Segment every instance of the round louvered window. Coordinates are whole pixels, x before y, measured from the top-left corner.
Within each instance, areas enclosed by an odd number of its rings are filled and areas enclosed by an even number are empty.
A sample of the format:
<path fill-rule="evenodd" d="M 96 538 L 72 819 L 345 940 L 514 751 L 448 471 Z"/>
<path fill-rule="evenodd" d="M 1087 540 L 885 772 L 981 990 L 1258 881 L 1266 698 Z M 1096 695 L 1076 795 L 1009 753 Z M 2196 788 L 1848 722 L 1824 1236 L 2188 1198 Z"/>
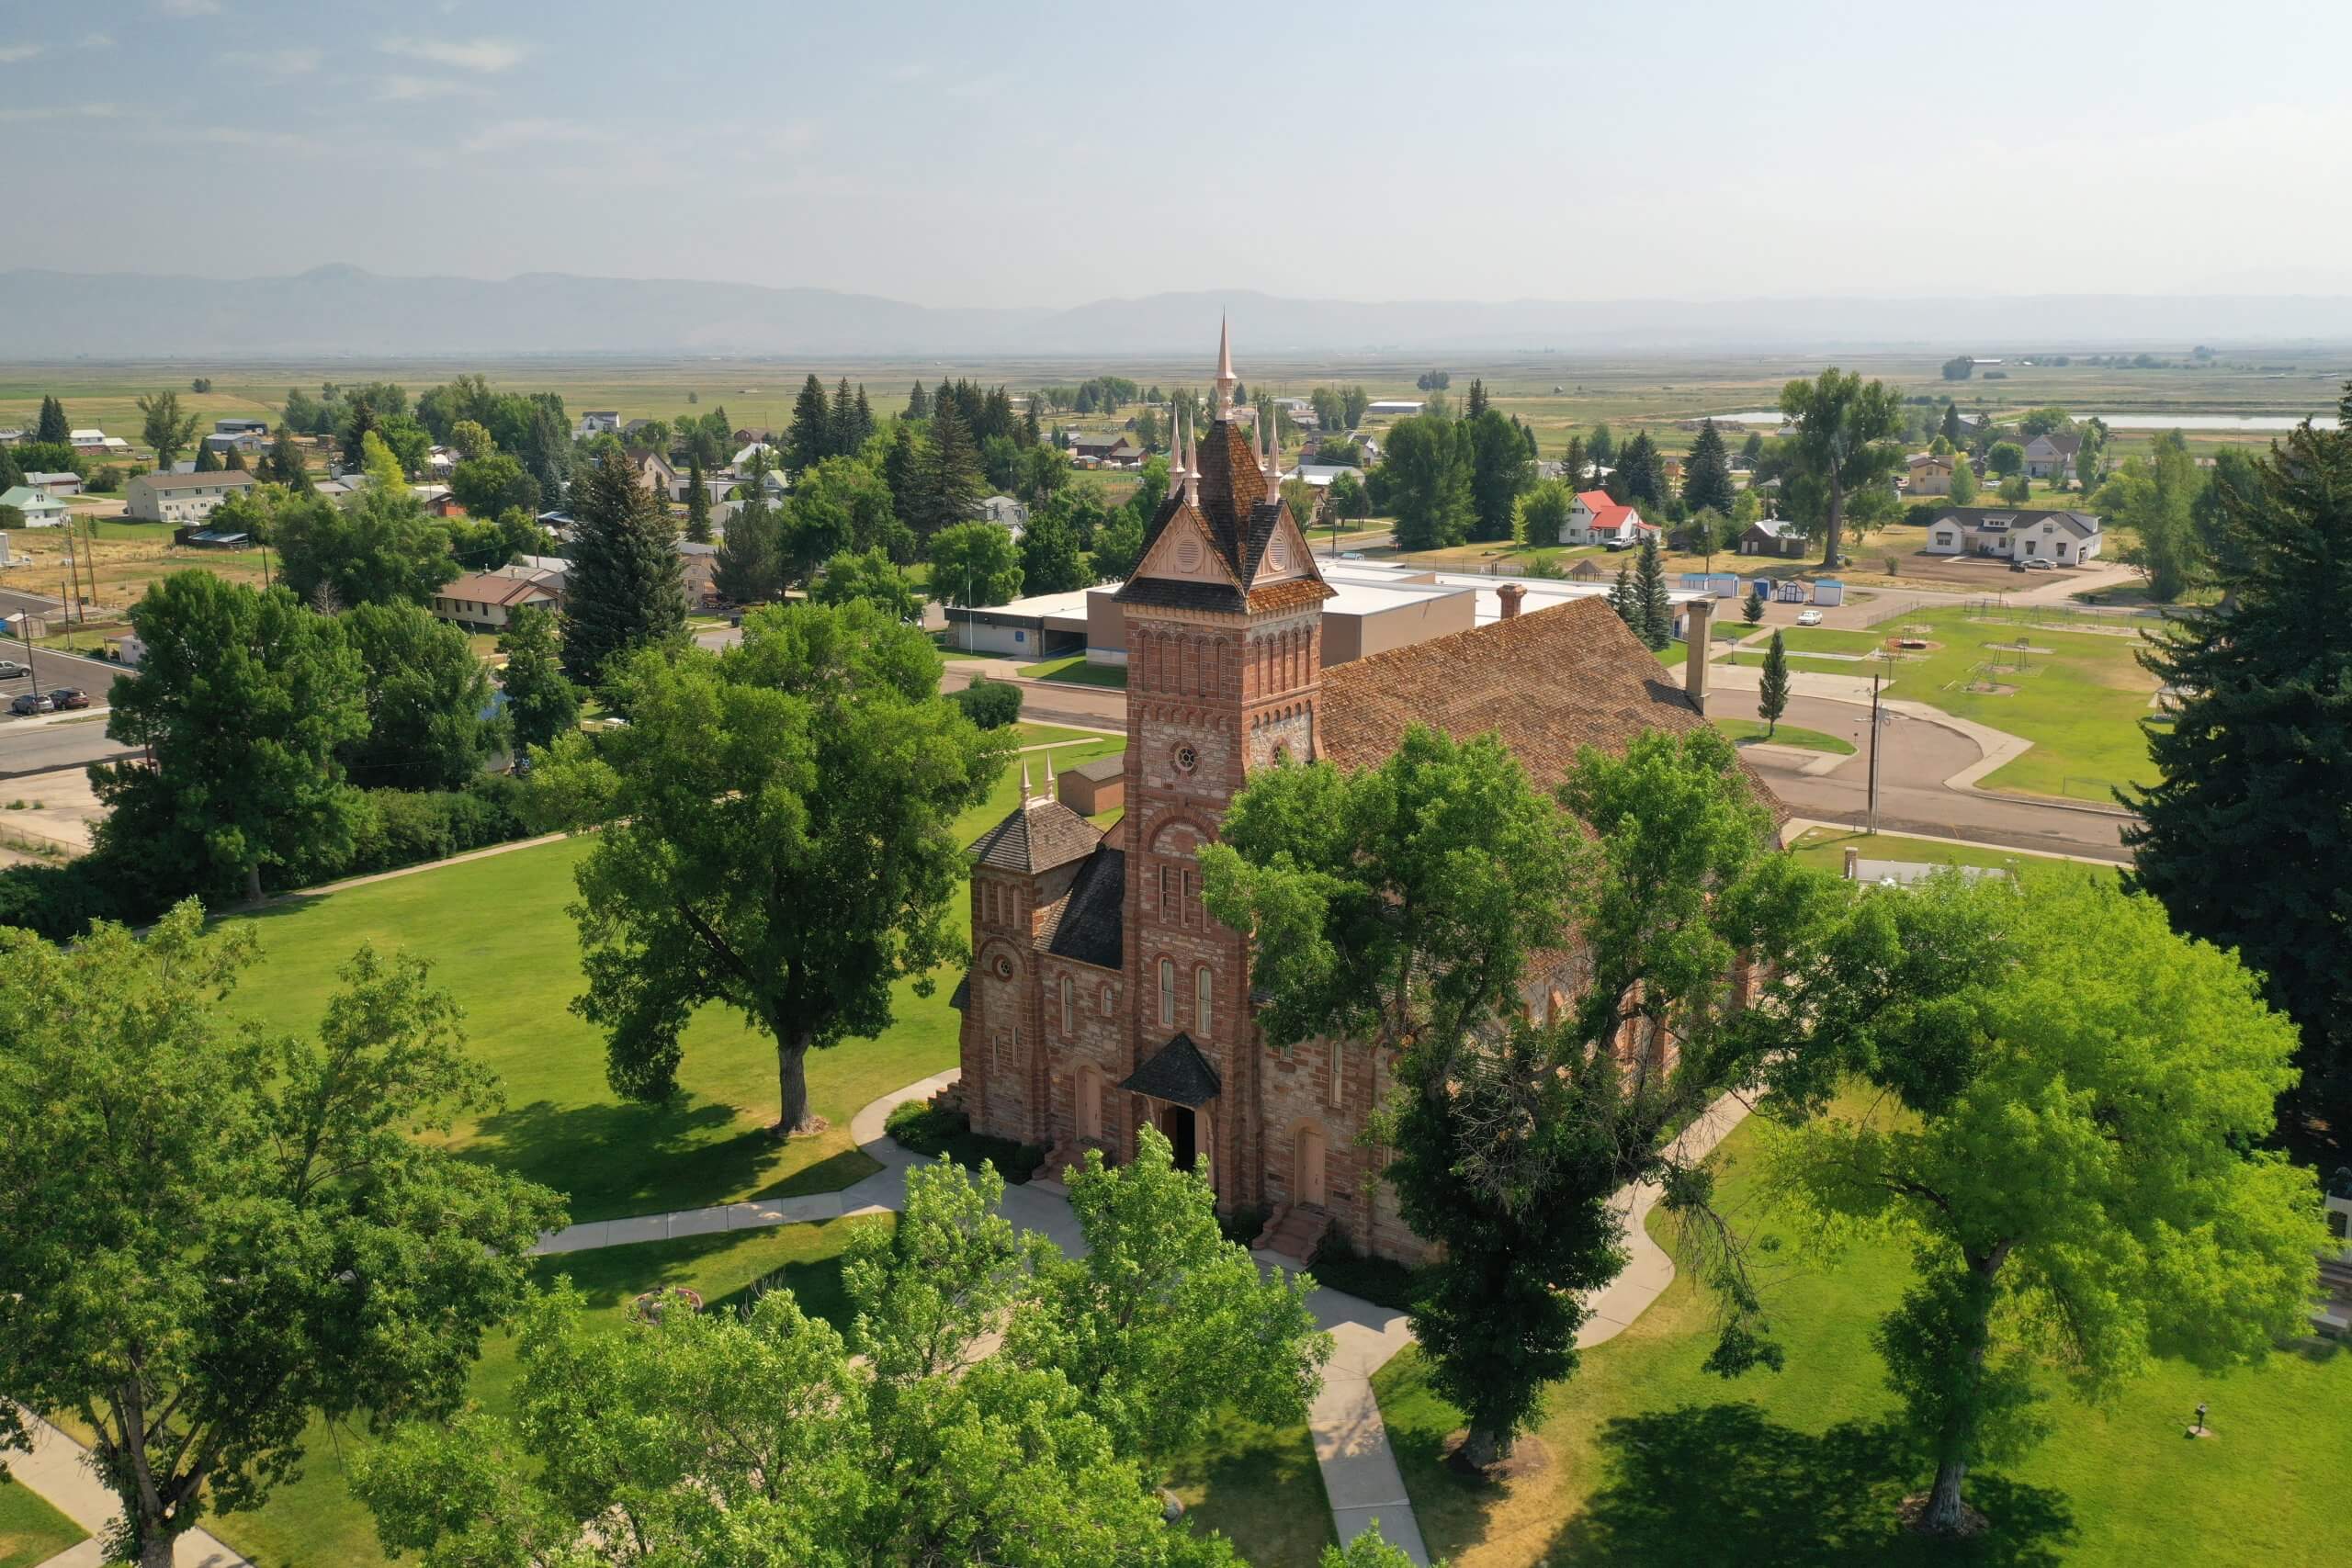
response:
<path fill-rule="evenodd" d="M 1010 979 L 1014 972 L 1012 961 L 1007 957 L 1001 955 L 995 961 L 994 968 L 1000 979 Z"/>
<path fill-rule="evenodd" d="M 1203 562 L 1204 551 L 1201 542 L 1196 538 L 1187 538 L 1181 541 L 1176 551 L 1176 561 L 1180 570 L 1186 572 L 1198 570 Z"/>
<path fill-rule="evenodd" d="M 1264 557 L 1270 566 L 1278 569 L 1287 568 L 1289 555 L 1286 537 L 1279 532 L 1270 537 Z"/>

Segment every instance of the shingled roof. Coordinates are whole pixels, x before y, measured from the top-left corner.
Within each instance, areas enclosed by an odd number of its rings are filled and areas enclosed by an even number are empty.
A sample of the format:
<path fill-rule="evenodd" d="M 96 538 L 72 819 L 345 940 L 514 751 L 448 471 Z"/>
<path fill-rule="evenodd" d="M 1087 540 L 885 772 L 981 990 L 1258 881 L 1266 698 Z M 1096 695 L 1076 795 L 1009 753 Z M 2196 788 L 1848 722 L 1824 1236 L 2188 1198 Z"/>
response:
<path fill-rule="evenodd" d="M 1108 969 L 1120 969 L 1124 959 L 1123 937 L 1125 854 L 1106 841 L 1099 845 L 1079 869 L 1066 896 L 1048 910 L 1040 945 L 1049 953 Z"/>
<path fill-rule="evenodd" d="M 1600 596 L 1584 598 L 1324 670 L 1318 756 L 1348 770 L 1376 766 L 1393 753 L 1411 723 L 1427 724 L 1461 741 L 1495 731 L 1527 770 L 1535 786 L 1548 794 L 1566 780 L 1584 745 L 1617 753 L 1645 729 L 1679 734 L 1704 728 L 1707 722 L 1680 687 Z M 1772 795 L 1750 772 L 1758 800 L 1774 805 Z"/>
<path fill-rule="evenodd" d="M 1216 1070 L 1190 1039 L 1181 1031 L 1148 1058 L 1119 1087 L 1124 1089 L 1180 1105 L 1196 1108 L 1221 1093 L 1221 1081 Z"/>
<path fill-rule="evenodd" d="M 1254 581 L 1286 509 L 1277 490 L 1260 468 L 1248 434 L 1230 418 L 1214 422 L 1198 446 L 1197 502 L 1188 500 L 1184 486 L 1176 483 L 1148 525 L 1140 558 L 1148 558 L 1162 534 L 1182 515 L 1195 516 L 1234 580 L 1233 583 L 1133 575 L 1114 596 L 1119 602 L 1150 606 L 1240 613 L 1283 609 L 1320 601 L 1333 594 L 1316 568 L 1311 549 L 1305 554 L 1306 574 L 1261 586 Z"/>
<path fill-rule="evenodd" d="M 1102 835 L 1082 817 L 1053 798 L 1028 799 L 972 844 L 967 852 L 978 863 L 998 869 L 1030 874 L 1045 872 L 1092 853 Z"/>

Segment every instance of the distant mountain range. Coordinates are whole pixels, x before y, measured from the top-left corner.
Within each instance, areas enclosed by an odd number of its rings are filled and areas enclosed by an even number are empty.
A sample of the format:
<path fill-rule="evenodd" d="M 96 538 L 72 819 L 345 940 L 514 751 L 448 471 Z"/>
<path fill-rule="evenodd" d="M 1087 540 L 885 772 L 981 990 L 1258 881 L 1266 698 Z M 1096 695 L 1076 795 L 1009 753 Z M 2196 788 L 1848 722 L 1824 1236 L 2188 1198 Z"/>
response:
<path fill-rule="evenodd" d="M 1871 346 L 1989 353 L 2164 346 L 2352 344 L 2352 296 L 2086 296 L 1759 299 L 1595 302 L 1348 301 L 1281 298 L 1251 291 L 1167 293 L 1061 309 L 940 309 L 823 288 L 531 274 L 501 280 L 389 276 L 335 265 L 288 277 L 240 279 L 22 270 L 0 273 L 0 296 L 8 301 L 0 359 L 476 355 L 552 354 L 880 356 L 1052 355 L 1116 356 L 1205 352 L 1220 310 L 1232 315 L 1236 344 L 1257 357 L 1458 350 L 1569 352 L 1829 351 Z"/>

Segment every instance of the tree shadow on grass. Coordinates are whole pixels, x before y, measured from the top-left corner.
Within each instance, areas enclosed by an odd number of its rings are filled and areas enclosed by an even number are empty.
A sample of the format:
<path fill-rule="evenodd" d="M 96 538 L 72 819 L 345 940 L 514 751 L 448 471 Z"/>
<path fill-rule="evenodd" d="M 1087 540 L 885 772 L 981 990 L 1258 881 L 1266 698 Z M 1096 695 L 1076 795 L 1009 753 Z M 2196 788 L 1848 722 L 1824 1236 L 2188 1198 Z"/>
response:
<path fill-rule="evenodd" d="M 1818 1568 L 1917 1562 L 1983 1564 L 1990 1568 L 2050 1568 L 2076 1532 L 2071 1513 L 2061 1495 L 1986 1474 L 1970 1477 L 1968 1497 L 1992 1522 L 1984 1535 L 1960 1541 L 1928 1540 L 1906 1531 L 1895 1516 L 1903 1496 L 1925 1487 L 1892 1427 L 1845 1422 L 1817 1436 L 1774 1424 L 1750 1403 L 1723 1403 L 1613 1419 L 1601 1431 L 1600 1450 L 1611 1476 L 1550 1543 L 1550 1560 L 1628 1568 L 1677 1564 L 1758 1563 Z"/>
<path fill-rule="evenodd" d="M 533 1271 L 540 1286 L 550 1286 L 559 1276 L 568 1278 L 591 1313 L 623 1308 L 641 1294 L 671 1287 L 704 1289 L 710 1258 L 769 1238 L 782 1239 L 782 1232 L 724 1232 L 548 1257 L 536 1261 Z M 790 1290 L 805 1314 L 840 1325 L 846 1321 L 847 1304 L 842 1284 L 843 1258 L 835 1250 L 831 1255 L 790 1258 L 743 1285 L 704 1302 L 706 1313 L 747 1311 L 760 1293 L 778 1288 Z M 821 1236 L 840 1220 L 793 1227 L 803 1234 Z"/>
<path fill-rule="evenodd" d="M 780 1198 L 841 1190 L 881 1167 L 855 1148 L 839 1147 L 786 1172 L 785 1165 L 809 1154 L 807 1139 L 780 1145 L 763 1127 L 751 1126 L 721 1135 L 739 1122 L 738 1110 L 724 1103 L 678 1099 L 657 1104 L 622 1102 L 567 1106 L 544 1099 L 492 1114 L 481 1122 L 464 1154 L 568 1194 L 572 1223 L 713 1205 L 742 1197 Z"/>

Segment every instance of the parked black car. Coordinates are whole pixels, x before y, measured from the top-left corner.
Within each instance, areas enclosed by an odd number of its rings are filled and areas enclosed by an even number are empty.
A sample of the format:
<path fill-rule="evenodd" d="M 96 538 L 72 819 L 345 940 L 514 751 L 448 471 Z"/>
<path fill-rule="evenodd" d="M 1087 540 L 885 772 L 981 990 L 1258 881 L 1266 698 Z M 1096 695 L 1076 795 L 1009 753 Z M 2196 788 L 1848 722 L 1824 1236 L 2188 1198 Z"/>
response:
<path fill-rule="evenodd" d="M 54 708 L 60 711 L 88 708 L 91 705 L 91 700 L 85 691 L 78 688 L 58 688 L 51 691 L 48 694 Z"/>
<path fill-rule="evenodd" d="M 19 716 L 36 715 L 53 711 L 54 705 L 46 694 L 36 692 L 29 692 L 18 695 L 13 699 L 9 708 L 12 714 Z"/>

